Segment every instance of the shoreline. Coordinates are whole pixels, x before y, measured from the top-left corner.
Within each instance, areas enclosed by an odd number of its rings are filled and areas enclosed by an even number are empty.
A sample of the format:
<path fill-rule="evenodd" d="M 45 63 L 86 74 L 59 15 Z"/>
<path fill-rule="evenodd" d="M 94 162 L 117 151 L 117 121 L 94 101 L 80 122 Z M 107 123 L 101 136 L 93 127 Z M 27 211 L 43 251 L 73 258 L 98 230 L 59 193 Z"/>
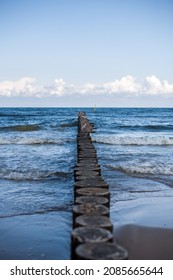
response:
<path fill-rule="evenodd" d="M 172 196 L 168 197 L 141 198 L 136 200 L 126 201 L 117 202 L 112 208 L 112 220 L 114 224 L 114 237 L 120 245 L 124 246 L 128 250 L 129 254 L 129 260 L 173 260 L 173 224 L 172 215 L 173 209 L 172 200 Z"/>

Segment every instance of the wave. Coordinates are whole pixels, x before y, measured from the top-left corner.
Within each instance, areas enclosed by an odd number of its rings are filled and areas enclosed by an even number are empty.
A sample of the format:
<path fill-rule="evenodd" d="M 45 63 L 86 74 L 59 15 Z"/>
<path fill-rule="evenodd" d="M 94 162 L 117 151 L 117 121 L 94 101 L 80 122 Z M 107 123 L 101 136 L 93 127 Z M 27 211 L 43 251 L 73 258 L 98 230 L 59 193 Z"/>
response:
<path fill-rule="evenodd" d="M 12 214 L 0 215 L 0 219 L 7 218 L 15 217 L 20 216 L 24 216 L 37 215 L 41 214 L 39 215 L 46 214 L 51 212 L 64 211 L 71 211 L 72 205 L 70 205 L 70 202 L 69 204 L 65 204 L 57 206 L 53 206 L 46 209 L 40 209 L 33 211 L 27 211 L 15 213 Z"/>
<path fill-rule="evenodd" d="M 115 166 L 111 165 L 108 165 L 109 168 L 123 172 L 130 175 L 173 175 L 173 166 L 169 165 L 168 166 L 162 163 L 148 164 L 139 165 L 139 164 L 130 163 L 128 164 L 123 164 Z"/>
<path fill-rule="evenodd" d="M 63 140 L 61 139 L 52 139 L 42 138 L 24 137 L 18 137 L 12 138 L 4 137 L 0 137 L 0 145 L 7 145 L 11 144 L 24 145 L 50 145 L 55 144 L 62 145 L 66 142 L 70 140 L 68 139 Z"/>
<path fill-rule="evenodd" d="M 71 127 L 75 127 L 79 124 L 78 123 L 77 121 L 73 121 L 75 122 L 63 123 L 59 126 L 62 128 Z"/>
<path fill-rule="evenodd" d="M 16 126 L 1 127 L 0 126 L 0 131 L 14 131 L 14 132 L 16 131 L 21 132 L 25 132 L 36 131 L 40 130 L 40 126 L 36 125 L 14 125 Z"/>
<path fill-rule="evenodd" d="M 26 114 L 20 113 L 22 114 L 10 113 L 12 114 L 6 113 L 0 113 L 0 117 L 16 117 L 14 118 L 19 117 L 19 118 L 24 117 L 34 117 L 38 115 L 39 117 L 39 114 Z"/>
<path fill-rule="evenodd" d="M 19 181 L 28 180 L 33 180 L 52 179 L 67 179 L 70 177 L 72 177 L 72 172 L 58 171 L 53 172 L 45 171 L 31 171 L 7 170 L 1 170 L 0 173 L 0 179 L 13 180 Z"/>
<path fill-rule="evenodd" d="M 168 131 L 173 130 L 173 125 L 170 124 L 166 125 L 167 124 L 163 125 L 160 124 L 156 125 L 119 125 L 115 126 L 115 128 L 124 129 L 122 130 L 127 129 L 132 130 L 151 131 Z"/>
<path fill-rule="evenodd" d="M 166 131 L 169 130 L 173 130 L 173 125 L 147 125 L 142 127 L 147 130 L 153 130 L 164 131 L 162 130 Z"/>
<path fill-rule="evenodd" d="M 155 145 L 161 145 L 159 146 L 166 145 L 173 145 L 173 137 L 165 136 L 143 136 L 139 137 L 135 136 L 115 136 L 109 135 L 111 136 L 97 136 L 93 138 L 93 141 L 99 143 L 114 145 Z"/>
<path fill-rule="evenodd" d="M 56 172 L 49 173 L 47 177 L 48 178 L 53 178 L 57 177 L 55 178 L 59 177 L 64 178 L 68 178 L 73 176 L 73 172 L 68 171 L 70 172 L 60 171 L 54 171 Z"/>

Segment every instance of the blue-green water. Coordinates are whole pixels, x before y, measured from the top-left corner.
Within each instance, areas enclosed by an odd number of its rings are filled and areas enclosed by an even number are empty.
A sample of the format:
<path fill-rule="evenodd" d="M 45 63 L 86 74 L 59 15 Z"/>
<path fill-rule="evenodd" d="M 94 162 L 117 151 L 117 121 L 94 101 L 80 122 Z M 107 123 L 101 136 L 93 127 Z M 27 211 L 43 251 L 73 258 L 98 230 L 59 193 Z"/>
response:
<path fill-rule="evenodd" d="M 162 191 L 172 196 L 173 178 L 173 109 L 135 108 L 96 108 L 95 112 L 92 108 L 0 108 L 0 235 L 1 259 L 66 259 L 70 258 L 71 215 L 73 202 L 73 169 L 76 159 L 77 113 L 82 110 L 86 112 L 88 119 L 94 123 L 96 132 L 91 135 L 97 150 L 99 162 L 102 168 L 104 178 L 110 184 L 112 208 L 117 201 L 130 200 L 148 196 L 162 196 Z"/>

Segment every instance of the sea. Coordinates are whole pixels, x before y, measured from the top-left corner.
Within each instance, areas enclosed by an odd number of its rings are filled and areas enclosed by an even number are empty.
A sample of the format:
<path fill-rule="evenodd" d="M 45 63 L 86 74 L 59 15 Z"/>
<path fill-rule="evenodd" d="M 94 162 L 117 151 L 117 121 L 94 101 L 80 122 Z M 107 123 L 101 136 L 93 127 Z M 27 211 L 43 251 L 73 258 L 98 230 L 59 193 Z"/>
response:
<path fill-rule="evenodd" d="M 98 158 L 105 181 L 109 183 L 111 195 L 111 220 L 116 222 L 118 210 L 118 202 L 138 201 L 143 198 L 154 199 L 164 196 L 173 197 L 173 108 L 168 108 L 0 108 L 0 249 L 0 259 L 70 259 L 70 248 L 72 224 L 73 190 L 74 181 L 73 171 L 77 158 L 76 147 L 77 125 L 77 116 L 79 111 L 84 111 L 89 119 L 94 125 L 94 131 L 91 136 L 97 151 Z"/>

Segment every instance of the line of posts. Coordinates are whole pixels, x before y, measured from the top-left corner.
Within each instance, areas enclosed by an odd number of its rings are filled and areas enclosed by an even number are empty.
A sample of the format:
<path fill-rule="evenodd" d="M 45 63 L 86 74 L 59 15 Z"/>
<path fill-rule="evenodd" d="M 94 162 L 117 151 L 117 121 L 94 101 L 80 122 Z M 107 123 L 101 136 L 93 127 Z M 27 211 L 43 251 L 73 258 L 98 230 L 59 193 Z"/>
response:
<path fill-rule="evenodd" d="M 100 165 L 98 164 L 97 152 L 92 142 L 90 133 L 93 133 L 94 126 L 87 118 L 85 112 L 79 112 L 78 117 L 77 153 L 77 162 L 74 168 L 74 196 L 73 219 L 73 225 L 71 247 L 71 258 L 81 260 L 103 260 L 128 259 L 128 252 L 115 242 L 113 235 L 113 226 L 110 219 L 110 197 L 109 186 L 102 177 Z"/>

